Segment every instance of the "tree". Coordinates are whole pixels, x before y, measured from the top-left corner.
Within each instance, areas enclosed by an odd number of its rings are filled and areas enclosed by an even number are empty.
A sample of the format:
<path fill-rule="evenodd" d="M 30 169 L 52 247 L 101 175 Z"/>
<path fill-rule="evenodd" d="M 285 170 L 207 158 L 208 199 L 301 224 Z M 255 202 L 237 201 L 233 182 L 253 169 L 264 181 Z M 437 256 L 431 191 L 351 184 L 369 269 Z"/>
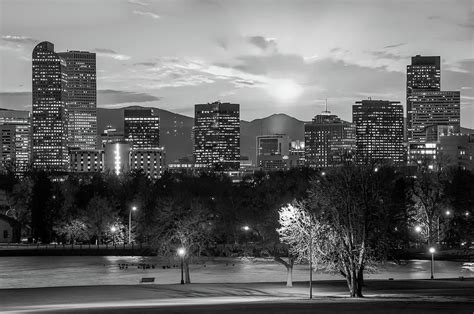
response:
<path fill-rule="evenodd" d="M 418 224 L 426 228 L 428 246 L 432 246 L 438 226 L 437 224 L 442 213 L 448 206 L 448 199 L 444 192 L 447 179 L 446 172 L 445 170 L 430 171 L 426 169 L 420 169 L 417 173 L 411 185 L 410 195 L 414 203 L 414 207 L 416 214 L 416 220 Z"/>
<path fill-rule="evenodd" d="M 385 230 L 379 228 L 382 217 L 386 216 L 387 207 L 382 205 L 383 201 L 379 171 L 371 166 L 365 166 L 345 165 L 345 166 L 326 171 L 326 175 L 313 178 L 309 193 L 308 205 L 314 213 L 316 222 L 315 247 L 317 252 L 321 253 L 322 262 L 327 270 L 340 272 L 346 279 L 351 297 L 363 297 L 362 292 L 364 272 L 373 268 L 376 261 L 386 255 L 381 252 L 387 245 L 374 247 L 378 240 L 383 241 Z M 390 225 L 388 229 L 393 229 Z"/>
<path fill-rule="evenodd" d="M 78 241 L 82 242 L 83 241 L 88 241 L 91 235 L 90 232 L 90 228 L 86 224 L 84 218 L 77 218 L 70 221 L 71 222 L 64 223 L 60 225 L 53 228 L 56 233 L 67 241 L 72 244 L 76 243 Z"/>
<path fill-rule="evenodd" d="M 160 230 L 156 233 L 155 238 L 154 245 L 157 249 L 157 253 L 167 256 L 174 256 L 179 248 L 185 248 L 184 260 L 185 280 L 186 283 L 191 283 L 189 268 L 189 264 L 193 256 L 200 256 L 203 250 L 212 240 L 211 232 L 213 228 L 211 221 L 209 221 L 207 213 L 199 204 L 193 204 L 190 209 L 177 208 L 181 212 L 175 212 L 172 219 L 173 224 L 164 229 L 159 227 Z"/>
<path fill-rule="evenodd" d="M 287 286 L 292 287 L 292 274 L 294 262 L 311 261 L 311 271 L 321 268 L 323 259 L 326 253 L 323 248 L 329 244 L 322 236 L 322 230 L 325 226 L 322 225 L 311 212 L 307 210 L 302 202 L 295 201 L 279 209 L 279 218 L 280 228 L 277 229 L 281 242 L 287 244 L 289 248 L 288 257 L 288 262 L 276 256 L 275 261 L 282 263 L 287 269 Z"/>
<path fill-rule="evenodd" d="M 105 232 L 107 231 L 110 224 L 114 222 L 116 217 L 116 213 L 113 209 L 109 204 L 108 200 L 104 198 L 99 196 L 94 196 L 89 202 L 84 213 L 85 219 L 86 224 L 89 226 L 91 234 L 96 237 L 96 242 L 100 244 L 102 242 L 102 238 Z"/>

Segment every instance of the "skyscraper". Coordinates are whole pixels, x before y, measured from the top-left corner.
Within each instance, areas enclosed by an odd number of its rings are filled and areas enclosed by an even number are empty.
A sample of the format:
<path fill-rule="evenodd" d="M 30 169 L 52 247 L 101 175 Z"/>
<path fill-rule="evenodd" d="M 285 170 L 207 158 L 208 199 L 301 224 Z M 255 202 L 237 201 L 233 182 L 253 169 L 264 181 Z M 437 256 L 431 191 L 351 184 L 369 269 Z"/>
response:
<path fill-rule="evenodd" d="M 407 87 L 406 91 L 407 119 L 407 132 L 408 142 L 412 141 L 414 129 L 413 131 L 412 121 L 414 111 L 410 98 L 413 92 L 440 91 L 440 82 L 441 78 L 440 71 L 440 56 L 422 56 L 418 55 L 411 58 L 411 65 L 407 65 Z"/>
<path fill-rule="evenodd" d="M 57 53 L 66 63 L 67 85 L 66 83 L 67 98 L 68 126 L 68 146 L 72 148 L 77 148 L 85 150 L 90 149 L 96 149 L 97 143 L 97 108 L 96 69 L 96 54 L 83 51 L 69 51 Z"/>
<path fill-rule="evenodd" d="M 306 164 L 311 167 L 328 167 L 340 165 L 346 161 L 351 160 L 355 146 L 355 127 L 350 123 L 342 120 L 336 115 L 331 115 L 329 111 L 325 111 L 320 115 L 316 115 L 310 123 L 305 123 L 305 156 Z"/>
<path fill-rule="evenodd" d="M 31 154 L 30 147 L 31 149 L 31 115 L 29 111 L 6 110 L 0 109 L 0 166 L 4 167 L 13 166 L 16 174 L 21 175 L 26 171 L 28 166 L 29 166 Z"/>
<path fill-rule="evenodd" d="M 233 170 L 238 170 L 240 165 L 240 113 L 239 104 L 215 102 L 208 104 L 199 104 L 195 105 L 194 147 L 195 164 L 203 164 L 216 170 L 222 171 Z"/>
<path fill-rule="evenodd" d="M 41 42 L 33 49 L 32 56 L 32 105 L 33 109 L 32 118 L 32 156 L 33 166 L 44 170 L 55 171 L 68 171 L 67 137 L 66 80 L 66 63 L 58 54 L 54 52 L 54 45 L 49 42 Z"/>
<path fill-rule="evenodd" d="M 402 163 L 405 158 L 403 142 L 403 110 L 402 105 L 398 102 L 379 100 L 364 100 L 356 102 L 353 106 L 353 122 L 356 127 L 356 140 L 357 160 L 361 163 L 388 161 L 398 164 Z"/>
<path fill-rule="evenodd" d="M 160 119 L 155 109 L 151 108 L 142 108 L 138 109 L 124 109 L 124 139 L 131 144 L 132 149 L 152 149 L 160 147 Z"/>

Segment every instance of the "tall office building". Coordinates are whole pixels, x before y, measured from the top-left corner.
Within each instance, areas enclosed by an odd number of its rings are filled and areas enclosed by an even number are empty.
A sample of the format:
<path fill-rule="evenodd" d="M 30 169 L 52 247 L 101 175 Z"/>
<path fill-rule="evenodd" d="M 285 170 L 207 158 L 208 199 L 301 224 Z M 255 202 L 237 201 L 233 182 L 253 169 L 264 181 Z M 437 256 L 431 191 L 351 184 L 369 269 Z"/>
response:
<path fill-rule="evenodd" d="M 453 133 L 459 133 L 460 129 L 460 91 L 412 91 L 407 101 L 410 105 L 411 114 L 408 122 L 409 138 L 409 142 L 426 142 L 432 140 L 438 140 L 429 135 L 432 133 L 437 135 L 437 126 L 448 126 L 452 128 Z"/>
<path fill-rule="evenodd" d="M 214 102 L 209 104 L 199 104 L 195 105 L 194 147 L 195 164 L 205 165 L 219 171 L 238 170 L 240 165 L 240 113 L 239 104 Z"/>
<path fill-rule="evenodd" d="M 329 111 L 325 111 L 320 115 L 316 115 L 310 123 L 305 123 L 305 156 L 306 164 L 311 167 L 330 167 L 339 165 L 351 160 L 355 149 L 355 127 L 350 123 L 342 120 L 336 115 L 332 115 Z"/>
<path fill-rule="evenodd" d="M 54 52 L 54 45 L 49 42 L 41 42 L 33 49 L 32 56 L 32 105 L 33 109 L 32 116 L 32 158 L 33 166 L 40 169 L 51 171 L 68 171 L 67 135 L 67 112 L 66 103 L 67 99 L 66 86 L 67 77 L 66 70 L 66 63 L 58 54 Z"/>
<path fill-rule="evenodd" d="M 70 51 L 57 53 L 66 63 L 67 84 L 66 82 L 68 122 L 68 146 L 71 148 L 77 148 L 85 150 L 90 149 L 96 149 L 97 143 L 97 98 L 96 75 L 96 54 L 83 51 Z"/>
<path fill-rule="evenodd" d="M 138 109 L 124 109 L 124 137 L 127 142 L 131 144 L 132 149 L 156 149 L 160 148 L 160 120 L 155 108 L 142 108 Z"/>
<path fill-rule="evenodd" d="M 379 100 L 364 100 L 356 102 L 353 106 L 353 122 L 356 128 L 356 142 L 357 158 L 360 163 L 391 161 L 396 164 L 402 164 L 405 158 L 403 142 L 403 110 L 402 105 L 398 102 Z"/>
<path fill-rule="evenodd" d="M 31 153 L 30 149 L 31 141 L 31 115 L 29 111 L 5 110 L 0 108 L 0 167 L 6 167 L 13 166 L 16 174 L 21 176 L 28 168 L 30 161 Z"/>
<path fill-rule="evenodd" d="M 274 135 L 262 135 L 256 137 L 256 158 L 258 167 L 265 171 L 286 170 L 290 168 L 289 150 L 290 148 L 290 140 L 288 136 L 283 134 L 276 134 Z"/>

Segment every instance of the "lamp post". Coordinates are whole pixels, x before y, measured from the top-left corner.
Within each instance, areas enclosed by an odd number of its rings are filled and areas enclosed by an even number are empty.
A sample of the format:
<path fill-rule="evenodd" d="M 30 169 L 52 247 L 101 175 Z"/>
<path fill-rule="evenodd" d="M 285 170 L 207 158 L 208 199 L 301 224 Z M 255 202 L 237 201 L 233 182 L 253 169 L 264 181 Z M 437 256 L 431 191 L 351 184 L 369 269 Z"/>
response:
<path fill-rule="evenodd" d="M 186 253 L 186 252 L 185 248 L 181 247 L 182 248 L 179 248 L 177 252 L 181 259 L 181 284 L 184 284 L 184 257 Z"/>
<path fill-rule="evenodd" d="M 440 216 L 442 215 L 438 215 L 437 222 L 437 242 L 440 243 Z M 451 214 L 451 211 L 450 210 L 446 210 L 445 213 L 445 214 L 448 218 Z"/>
<path fill-rule="evenodd" d="M 308 298 L 312 299 L 312 228 L 310 228 L 309 240 L 309 275 L 310 279 L 309 286 L 309 291 L 310 297 Z"/>
<path fill-rule="evenodd" d="M 117 229 L 115 226 L 112 226 L 110 229 L 112 233 L 113 244 L 115 247 L 115 233 Z"/>
<path fill-rule="evenodd" d="M 138 207 L 134 206 L 130 209 L 129 214 L 129 224 L 128 241 L 129 245 L 131 242 L 131 223 L 132 211 L 136 211 Z"/>
<path fill-rule="evenodd" d="M 434 253 L 436 252 L 434 247 L 430 247 L 429 251 L 431 254 L 431 279 L 434 279 Z"/>

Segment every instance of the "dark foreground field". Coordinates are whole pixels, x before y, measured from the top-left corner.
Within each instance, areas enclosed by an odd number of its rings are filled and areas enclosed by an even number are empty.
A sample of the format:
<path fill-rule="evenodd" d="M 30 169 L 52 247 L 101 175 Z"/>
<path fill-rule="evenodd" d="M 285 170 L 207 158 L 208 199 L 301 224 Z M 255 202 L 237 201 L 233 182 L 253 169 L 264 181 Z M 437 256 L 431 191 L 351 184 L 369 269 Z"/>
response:
<path fill-rule="evenodd" d="M 282 283 L 199 284 L 181 285 L 148 285 L 57 287 L 52 288 L 6 289 L 0 290 L 0 308 L 3 312 L 114 313 L 278 313 L 451 313 L 474 313 L 474 280 L 470 279 L 462 280 L 408 280 L 400 281 L 367 280 L 364 299 L 349 299 L 344 281 L 324 281 L 314 282 L 314 300 L 308 300 L 308 282 L 297 282 L 293 288 L 288 288 Z"/>

